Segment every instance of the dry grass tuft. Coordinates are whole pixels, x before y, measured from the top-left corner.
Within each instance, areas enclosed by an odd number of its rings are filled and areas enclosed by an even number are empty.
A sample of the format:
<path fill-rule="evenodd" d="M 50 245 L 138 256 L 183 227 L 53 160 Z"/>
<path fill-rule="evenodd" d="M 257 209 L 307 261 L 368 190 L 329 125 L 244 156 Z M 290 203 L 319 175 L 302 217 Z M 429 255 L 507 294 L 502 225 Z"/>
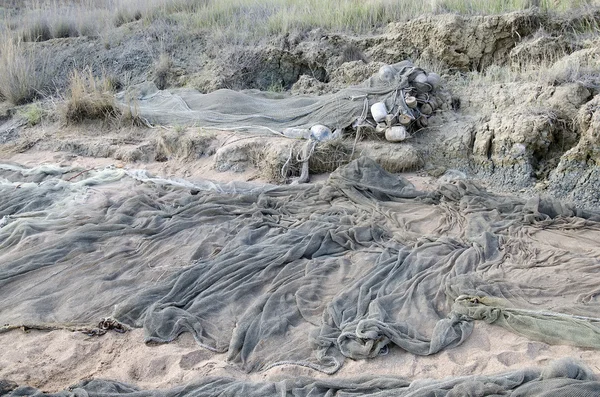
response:
<path fill-rule="evenodd" d="M 280 183 L 300 175 L 302 166 L 302 153 L 309 141 L 292 141 L 292 144 L 268 148 L 261 146 L 254 149 L 253 157 L 253 163 L 260 171 L 262 177 L 270 181 Z M 321 174 L 335 171 L 339 167 L 348 164 L 352 159 L 352 141 L 337 140 L 318 143 L 315 148 L 309 159 L 309 174 Z"/>
<path fill-rule="evenodd" d="M 46 62 L 37 57 L 35 51 L 20 40 L 14 38 L 9 34 L 0 35 L 0 97 L 5 99 L 16 105 L 24 104 L 32 101 L 42 96 L 44 92 L 48 89 L 51 80 L 46 66 Z"/>
<path fill-rule="evenodd" d="M 62 113 L 63 119 L 69 123 L 73 122 L 77 123 L 86 120 L 116 120 L 122 114 L 117 104 L 113 94 L 113 88 L 108 79 L 104 77 L 96 78 L 89 67 L 81 71 L 75 70 L 70 74 L 69 90 Z"/>
<path fill-rule="evenodd" d="M 142 18 L 142 12 L 139 10 L 133 10 L 123 7 L 118 9 L 114 17 L 114 23 L 115 27 L 119 27 L 127 23 L 139 20 Z"/>
<path fill-rule="evenodd" d="M 137 127 L 152 127 L 148 121 L 141 116 L 139 109 L 139 105 L 137 100 L 128 98 L 127 101 L 127 106 L 123 108 L 121 116 L 121 123 L 126 126 Z"/>
<path fill-rule="evenodd" d="M 309 161 L 309 169 L 311 173 L 315 173 L 317 174 L 331 172 L 335 171 L 339 167 L 348 164 L 352 159 L 352 142 L 338 139 L 324 142 L 317 144 L 314 152 Z"/>
<path fill-rule="evenodd" d="M 162 90 L 167 88 L 169 75 L 172 66 L 172 62 L 170 56 L 166 53 L 162 53 L 159 58 L 155 65 L 155 75 L 154 82 L 158 88 Z"/>
<path fill-rule="evenodd" d="M 216 140 L 217 136 L 215 132 L 199 130 L 194 129 L 190 131 L 182 131 L 174 127 L 172 130 L 163 130 L 156 139 L 155 144 L 155 161 L 166 161 L 171 159 L 190 160 L 196 160 L 201 157 L 214 154 L 214 150 L 213 145 Z"/>
<path fill-rule="evenodd" d="M 253 40 L 296 30 L 301 31 L 319 27 L 335 31 L 369 32 L 392 21 L 403 21 L 430 13 L 493 14 L 525 9 L 536 6 L 545 11 L 562 12 L 598 6 L 600 0 L 368 0 L 338 0 L 333 8 L 328 1 L 302 0 L 199 0 L 32 0 L 24 7 L 9 6 L 0 13 L 14 25 L 23 29 L 23 40 L 28 41 L 43 41 L 52 38 L 99 34 L 133 21 L 142 20 L 149 22 L 159 19 L 167 19 L 172 22 L 184 24 L 186 28 L 196 28 L 218 35 L 226 36 L 231 40 Z"/>

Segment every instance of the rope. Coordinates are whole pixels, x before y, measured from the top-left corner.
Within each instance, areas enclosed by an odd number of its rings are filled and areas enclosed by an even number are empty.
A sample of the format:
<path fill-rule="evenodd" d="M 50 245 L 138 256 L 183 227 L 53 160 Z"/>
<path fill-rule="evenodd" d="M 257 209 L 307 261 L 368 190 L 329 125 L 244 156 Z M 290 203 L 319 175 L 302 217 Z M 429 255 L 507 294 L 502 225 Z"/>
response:
<path fill-rule="evenodd" d="M 330 369 L 325 369 L 321 366 L 313 363 L 302 361 L 284 361 L 276 362 L 266 367 L 263 371 L 267 371 L 277 366 L 288 365 L 292 365 L 305 367 L 317 371 L 324 373 L 328 375 L 333 375 L 341 368 L 342 364 L 341 362 L 334 358 L 332 358 L 334 363 L 333 367 Z"/>
<path fill-rule="evenodd" d="M 120 333 L 124 333 L 130 331 L 131 327 L 112 318 L 104 318 L 95 326 L 76 325 L 58 324 L 32 324 L 10 325 L 8 324 L 0 327 L 0 333 L 11 332 L 9 331 L 20 329 L 25 332 L 29 330 L 51 331 L 58 330 L 65 330 L 73 332 L 81 332 L 89 336 L 101 336 L 105 334 L 110 330 Z"/>
<path fill-rule="evenodd" d="M 293 146 L 291 146 L 290 149 L 290 153 L 286 161 L 282 167 L 281 172 L 281 176 L 283 180 L 286 180 L 287 178 L 287 173 L 288 169 L 287 168 L 291 160 L 293 153 Z"/>
<path fill-rule="evenodd" d="M 301 174 L 299 178 L 291 184 L 299 184 L 306 183 L 310 180 L 309 169 L 309 161 L 311 157 L 314 152 L 317 142 L 310 139 L 304 146 L 302 152 L 303 158 L 297 156 L 297 161 L 302 163 Z"/>

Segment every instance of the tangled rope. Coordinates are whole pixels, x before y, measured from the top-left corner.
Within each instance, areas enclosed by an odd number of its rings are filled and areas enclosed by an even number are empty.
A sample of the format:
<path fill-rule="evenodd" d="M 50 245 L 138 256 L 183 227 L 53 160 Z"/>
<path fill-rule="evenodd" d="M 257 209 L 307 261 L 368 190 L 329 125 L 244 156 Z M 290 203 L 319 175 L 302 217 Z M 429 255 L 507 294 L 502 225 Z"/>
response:
<path fill-rule="evenodd" d="M 301 175 L 290 184 L 299 184 L 306 183 L 310 180 L 309 169 L 309 161 L 314 153 L 316 146 L 318 142 L 310 138 L 304 145 L 301 152 L 296 156 L 296 160 L 301 166 Z M 289 168 L 290 163 L 293 156 L 294 145 L 292 146 L 288 157 L 286 161 L 283 165 L 281 169 L 281 176 L 284 180 L 287 179 L 287 175 Z"/>
<path fill-rule="evenodd" d="M 0 328 L 0 333 L 3 333 L 19 329 L 25 332 L 32 330 L 48 331 L 61 330 L 65 330 L 73 332 L 81 332 L 89 336 L 101 336 L 112 330 L 118 333 L 124 333 L 129 331 L 132 329 L 127 325 L 122 323 L 115 319 L 108 317 L 110 318 L 104 318 L 95 326 L 67 325 L 69 324 L 31 324 L 11 325 L 7 324 L 1 327 Z"/>

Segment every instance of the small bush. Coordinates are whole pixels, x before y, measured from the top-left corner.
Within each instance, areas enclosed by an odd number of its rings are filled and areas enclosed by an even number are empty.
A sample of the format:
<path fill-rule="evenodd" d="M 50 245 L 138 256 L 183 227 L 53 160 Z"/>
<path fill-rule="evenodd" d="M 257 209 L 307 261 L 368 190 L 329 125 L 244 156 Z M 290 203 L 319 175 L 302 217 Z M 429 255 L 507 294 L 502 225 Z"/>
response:
<path fill-rule="evenodd" d="M 85 120 L 104 120 L 117 119 L 121 114 L 120 110 L 113 95 L 113 88 L 108 79 L 104 77 L 96 78 L 89 67 L 81 71 L 74 70 L 70 76 L 68 97 L 67 97 L 64 105 L 63 116 L 66 122 L 81 122 Z"/>
<path fill-rule="evenodd" d="M 42 120 L 45 115 L 45 112 L 43 108 L 37 104 L 33 104 L 28 106 L 19 112 L 19 115 L 27 121 L 28 126 L 34 126 L 39 124 Z"/>
<path fill-rule="evenodd" d="M 139 109 L 138 103 L 136 99 L 128 96 L 126 97 L 127 105 L 124 109 L 121 118 L 121 123 L 126 126 L 137 127 L 151 127 L 150 123 L 145 119 L 141 115 Z"/>

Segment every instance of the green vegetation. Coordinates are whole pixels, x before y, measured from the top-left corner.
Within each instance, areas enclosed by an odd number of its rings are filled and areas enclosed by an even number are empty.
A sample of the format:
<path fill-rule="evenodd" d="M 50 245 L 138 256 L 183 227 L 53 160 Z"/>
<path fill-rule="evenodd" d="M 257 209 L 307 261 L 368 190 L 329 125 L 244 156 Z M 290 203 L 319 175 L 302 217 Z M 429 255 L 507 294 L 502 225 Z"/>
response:
<path fill-rule="evenodd" d="M 39 124 L 42 120 L 45 115 L 44 109 L 38 104 L 32 104 L 27 106 L 19 112 L 19 115 L 27 121 L 27 126 L 34 126 Z"/>

